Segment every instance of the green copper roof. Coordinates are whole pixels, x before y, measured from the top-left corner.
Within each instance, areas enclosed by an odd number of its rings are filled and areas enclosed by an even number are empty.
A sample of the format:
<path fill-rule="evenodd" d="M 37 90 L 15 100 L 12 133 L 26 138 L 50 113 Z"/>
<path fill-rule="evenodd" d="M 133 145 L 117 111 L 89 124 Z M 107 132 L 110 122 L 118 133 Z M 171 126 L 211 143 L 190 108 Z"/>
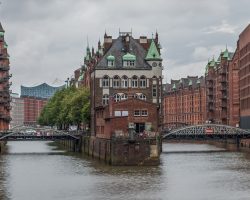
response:
<path fill-rule="evenodd" d="M 176 84 L 174 83 L 172 87 L 172 89 L 176 90 L 174 89 L 176 89 Z"/>
<path fill-rule="evenodd" d="M 209 67 L 215 67 L 216 64 L 214 59 L 213 57 L 212 61 L 209 62 Z"/>
<path fill-rule="evenodd" d="M 123 58 L 123 61 L 135 61 L 136 60 L 136 56 L 129 53 L 125 54 L 122 58 Z"/>
<path fill-rule="evenodd" d="M 83 79 L 83 75 L 84 74 L 80 75 L 78 81 L 82 81 Z"/>
<path fill-rule="evenodd" d="M 8 45 L 5 41 L 4 44 L 4 48 L 8 48 Z"/>
<path fill-rule="evenodd" d="M 189 81 L 189 86 L 193 86 L 191 85 L 193 84 L 191 78 Z"/>
<path fill-rule="evenodd" d="M 4 36 L 4 32 L 0 32 L 0 35 L 1 37 Z"/>
<path fill-rule="evenodd" d="M 197 82 L 197 84 L 200 84 L 200 79 L 198 79 Z"/>
<path fill-rule="evenodd" d="M 107 60 L 110 61 L 114 61 L 115 59 L 116 58 L 112 55 L 108 55 L 110 56 L 107 56 Z"/>
<path fill-rule="evenodd" d="M 229 53 L 227 47 L 226 49 L 223 53 L 222 57 L 225 58 L 229 58 Z"/>
<path fill-rule="evenodd" d="M 151 44 L 146 57 L 146 60 L 162 60 L 159 53 L 155 43 L 153 39 L 151 40 Z"/>

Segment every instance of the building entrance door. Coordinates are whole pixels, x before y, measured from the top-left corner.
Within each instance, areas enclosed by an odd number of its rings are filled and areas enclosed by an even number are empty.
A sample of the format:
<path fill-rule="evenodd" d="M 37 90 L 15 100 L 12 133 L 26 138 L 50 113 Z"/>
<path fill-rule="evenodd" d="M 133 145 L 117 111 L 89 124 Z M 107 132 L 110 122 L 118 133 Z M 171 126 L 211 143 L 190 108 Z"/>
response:
<path fill-rule="evenodd" d="M 135 129 L 136 133 L 142 133 L 145 129 L 145 123 L 135 123 Z"/>

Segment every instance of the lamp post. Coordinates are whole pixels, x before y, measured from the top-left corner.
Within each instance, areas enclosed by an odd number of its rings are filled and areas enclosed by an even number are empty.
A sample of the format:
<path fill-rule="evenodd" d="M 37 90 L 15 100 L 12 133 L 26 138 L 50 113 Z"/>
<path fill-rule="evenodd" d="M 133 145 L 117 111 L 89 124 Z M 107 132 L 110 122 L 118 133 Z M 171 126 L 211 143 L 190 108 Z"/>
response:
<path fill-rule="evenodd" d="M 65 82 L 66 84 L 66 88 L 68 88 L 69 84 L 69 76 Z"/>

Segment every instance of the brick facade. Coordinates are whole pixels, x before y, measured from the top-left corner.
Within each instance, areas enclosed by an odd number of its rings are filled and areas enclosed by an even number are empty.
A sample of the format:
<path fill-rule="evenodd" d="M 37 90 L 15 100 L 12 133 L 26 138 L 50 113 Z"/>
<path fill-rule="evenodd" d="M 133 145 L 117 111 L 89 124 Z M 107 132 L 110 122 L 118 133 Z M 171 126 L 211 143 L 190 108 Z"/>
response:
<path fill-rule="evenodd" d="M 239 79 L 240 99 L 240 127 L 250 129 L 250 25 L 248 25 L 245 29 L 239 36 L 238 44 L 239 56 Z"/>
<path fill-rule="evenodd" d="M 11 74 L 9 74 L 9 68 L 10 70 L 9 63 L 9 56 L 7 50 L 8 45 L 7 44 L 4 38 L 4 34 L 5 32 L 2 27 L 1 22 L 0 24 L 0 131 L 7 130 L 9 129 L 9 124 L 11 119 L 10 116 L 10 108 L 11 110 L 10 103 L 11 99 L 10 95 L 10 91 L 9 89 L 11 84 L 9 81 Z"/>
<path fill-rule="evenodd" d="M 164 91 L 163 113 L 164 119 L 164 127 L 169 129 L 178 127 L 186 125 L 190 125 L 201 124 L 205 122 L 205 92 L 204 77 L 192 77 L 188 76 L 187 78 L 183 78 L 179 80 L 171 80 L 171 84 L 166 84 Z"/>

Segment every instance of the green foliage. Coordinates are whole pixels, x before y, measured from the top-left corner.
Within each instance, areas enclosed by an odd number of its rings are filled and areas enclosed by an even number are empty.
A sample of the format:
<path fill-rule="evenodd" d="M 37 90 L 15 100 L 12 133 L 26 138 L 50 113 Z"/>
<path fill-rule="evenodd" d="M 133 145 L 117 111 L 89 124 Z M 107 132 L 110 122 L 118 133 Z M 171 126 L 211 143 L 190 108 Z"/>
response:
<path fill-rule="evenodd" d="M 55 94 L 49 101 L 43 109 L 39 117 L 38 122 L 41 125 L 56 126 L 60 129 L 65 129 L 72 125 L 76 125 L 79 127 L 82 122 L 86 124 L 90 123 L 90 94 L 89 89 L 85 88 L 80 88 L 70 87 L 59 91 L 55 93 Z"/>

